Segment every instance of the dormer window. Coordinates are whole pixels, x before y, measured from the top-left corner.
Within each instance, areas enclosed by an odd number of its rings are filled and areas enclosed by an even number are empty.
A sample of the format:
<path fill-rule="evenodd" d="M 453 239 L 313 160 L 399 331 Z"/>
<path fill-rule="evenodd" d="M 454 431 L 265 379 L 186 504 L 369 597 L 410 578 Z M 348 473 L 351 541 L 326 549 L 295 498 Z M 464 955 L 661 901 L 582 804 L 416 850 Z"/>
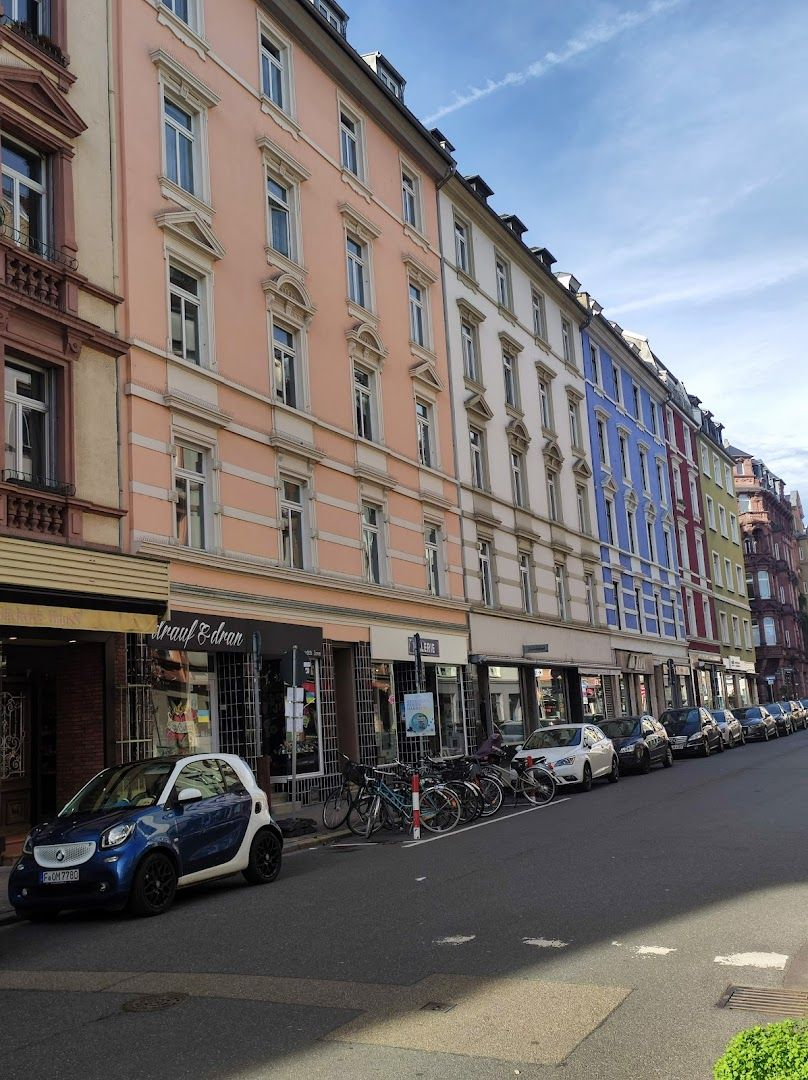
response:
<path fill-rule="evenodd" d="M 347 16 L 343 10 L 337 5 L 326 0 L 313 0 L 313 5 L 318 12 L 329 24 L 335 30 L 344 37 L 346 36 Z"/>
<path fill-rule="evenodd" d="M 404 92 L 404 84 L 402 80 L 396 77 L 382 64 L 378 64 L 376 70 L 378 77 L 384 84 L 399 100 L 403 100 Z"/>
<path fill-rule="evenodd" d="M 50 29 L 50 23 L 49 0 L 5 0 L 3 5 L 5 13 L 2 20 L 6 23 L 19 23 L 36 35 L 49 35 Z M 176 3 L 185 2 L 186 8 L 190 0 L 174 0 L 166 5 L 173 8 Z"/>

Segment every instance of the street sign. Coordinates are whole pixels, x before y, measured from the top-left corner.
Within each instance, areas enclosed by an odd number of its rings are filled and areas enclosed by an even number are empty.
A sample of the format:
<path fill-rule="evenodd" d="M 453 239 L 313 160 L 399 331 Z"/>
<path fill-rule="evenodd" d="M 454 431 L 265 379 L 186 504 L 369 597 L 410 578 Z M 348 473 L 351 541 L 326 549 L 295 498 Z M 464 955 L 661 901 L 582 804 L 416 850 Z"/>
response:
<path fill-rule="evenodd" d="M 439 640 L 421 637 L 418 635 L 408 637 L 408 651 L 410 655 L 416 655 L 418 651 L 418 643 L 417 638 L 420 638 L 420 652 L 423 657 L 439 657 L 440 653 L 439 648 Z"/>
<path fill-rule="evenodd" d="M 307 658 L 302 649 L 297 649 L 297 671 L 294 670 L 294 647 L 283 654 L 280 661 L 280 677 L 286 686 L 298 686 L 304 681 L 310 681 L 313 677 L 313 661 Z"/>
<path fill-rule="evenodd" d="M 766 682 L 770 685 L 774 684 L 776 680 L 776 676 L 767 676 L 766 678 Z"/>
<path fill-rule="evenodd" d="M 549 653 L 549 644 L 535 644 L 531 645 L 523 645 L 523 656 L 535 653 Z"/>

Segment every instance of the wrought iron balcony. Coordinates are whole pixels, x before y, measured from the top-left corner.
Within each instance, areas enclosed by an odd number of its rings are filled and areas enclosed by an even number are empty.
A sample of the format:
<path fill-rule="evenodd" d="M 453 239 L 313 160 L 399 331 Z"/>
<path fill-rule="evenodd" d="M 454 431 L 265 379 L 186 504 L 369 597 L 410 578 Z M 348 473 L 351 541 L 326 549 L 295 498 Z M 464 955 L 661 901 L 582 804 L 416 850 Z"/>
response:
<path fill-rule="evenodd" d="M 76 259 L 55 246 L 24 234 L 19 230 L 10 225 L 5 219 L 5 213 L 0 207 L 0 235 L 6 237 L 23 251 L 32 253 L 49 262 L 55 263 L 75 271 L 79 264 Z"/>
<path fill-rule="evenodd" d="M 63 497 L 71 497 L 75 495 L 75 486 L 56 479 L 15 470 L 5 470 L 0 473 L 0 479 L 6 483 Z"/>
<path fill-rule="evenodd" d="M 0 22 L 13 32 L 26 40 L 62 67 L 67 68 L 69 61 L 57 44 L 47 35 L 36 32 L 27 21 L 15 20 L 4 14 L 0 19 Z"/>

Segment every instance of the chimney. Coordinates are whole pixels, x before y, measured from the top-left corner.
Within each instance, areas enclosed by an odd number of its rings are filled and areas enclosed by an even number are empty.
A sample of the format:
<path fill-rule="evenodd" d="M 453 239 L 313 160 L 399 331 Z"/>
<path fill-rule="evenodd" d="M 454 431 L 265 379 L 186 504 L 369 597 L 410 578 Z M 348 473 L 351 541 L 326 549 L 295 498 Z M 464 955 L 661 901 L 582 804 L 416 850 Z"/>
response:
<path fill-rule="evenodd" d="M 455 152 L 455 147 L 443 133 L 436 127 L 430 130 L 430 133 L 443 150 L 451 154 Z"/>
<path fill-rule="evenodd" d="M 500 214 L 500 218 L 507 227 L 516 235 L 521 239 L 523 235 L 527 230 L 528 226 L 515 214 L 508 214 L 510 215 Z"/>
<path fill-rule="evenodd" d="M 465 176 L 465 180 L 480 199 L 487 204 L 488 198 L 494 194 L 493 190 L 486 183 L 480 175 Z"/>

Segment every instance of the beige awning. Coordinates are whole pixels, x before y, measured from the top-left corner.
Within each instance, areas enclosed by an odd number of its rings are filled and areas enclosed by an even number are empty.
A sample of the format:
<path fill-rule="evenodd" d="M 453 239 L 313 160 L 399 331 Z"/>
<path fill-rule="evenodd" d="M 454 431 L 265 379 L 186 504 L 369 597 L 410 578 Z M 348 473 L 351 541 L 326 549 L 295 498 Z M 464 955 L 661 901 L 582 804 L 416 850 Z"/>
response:
<path fill-rule="evenodd" d="M 88 609 L 7 603 L 0 603 L 0 625 L 13 627 L 48 628 L 65 631 L 78 631 L 82 630 L 127 633 L 151 634 L 156 631 L 159 619 L 157 615 Z"/>

